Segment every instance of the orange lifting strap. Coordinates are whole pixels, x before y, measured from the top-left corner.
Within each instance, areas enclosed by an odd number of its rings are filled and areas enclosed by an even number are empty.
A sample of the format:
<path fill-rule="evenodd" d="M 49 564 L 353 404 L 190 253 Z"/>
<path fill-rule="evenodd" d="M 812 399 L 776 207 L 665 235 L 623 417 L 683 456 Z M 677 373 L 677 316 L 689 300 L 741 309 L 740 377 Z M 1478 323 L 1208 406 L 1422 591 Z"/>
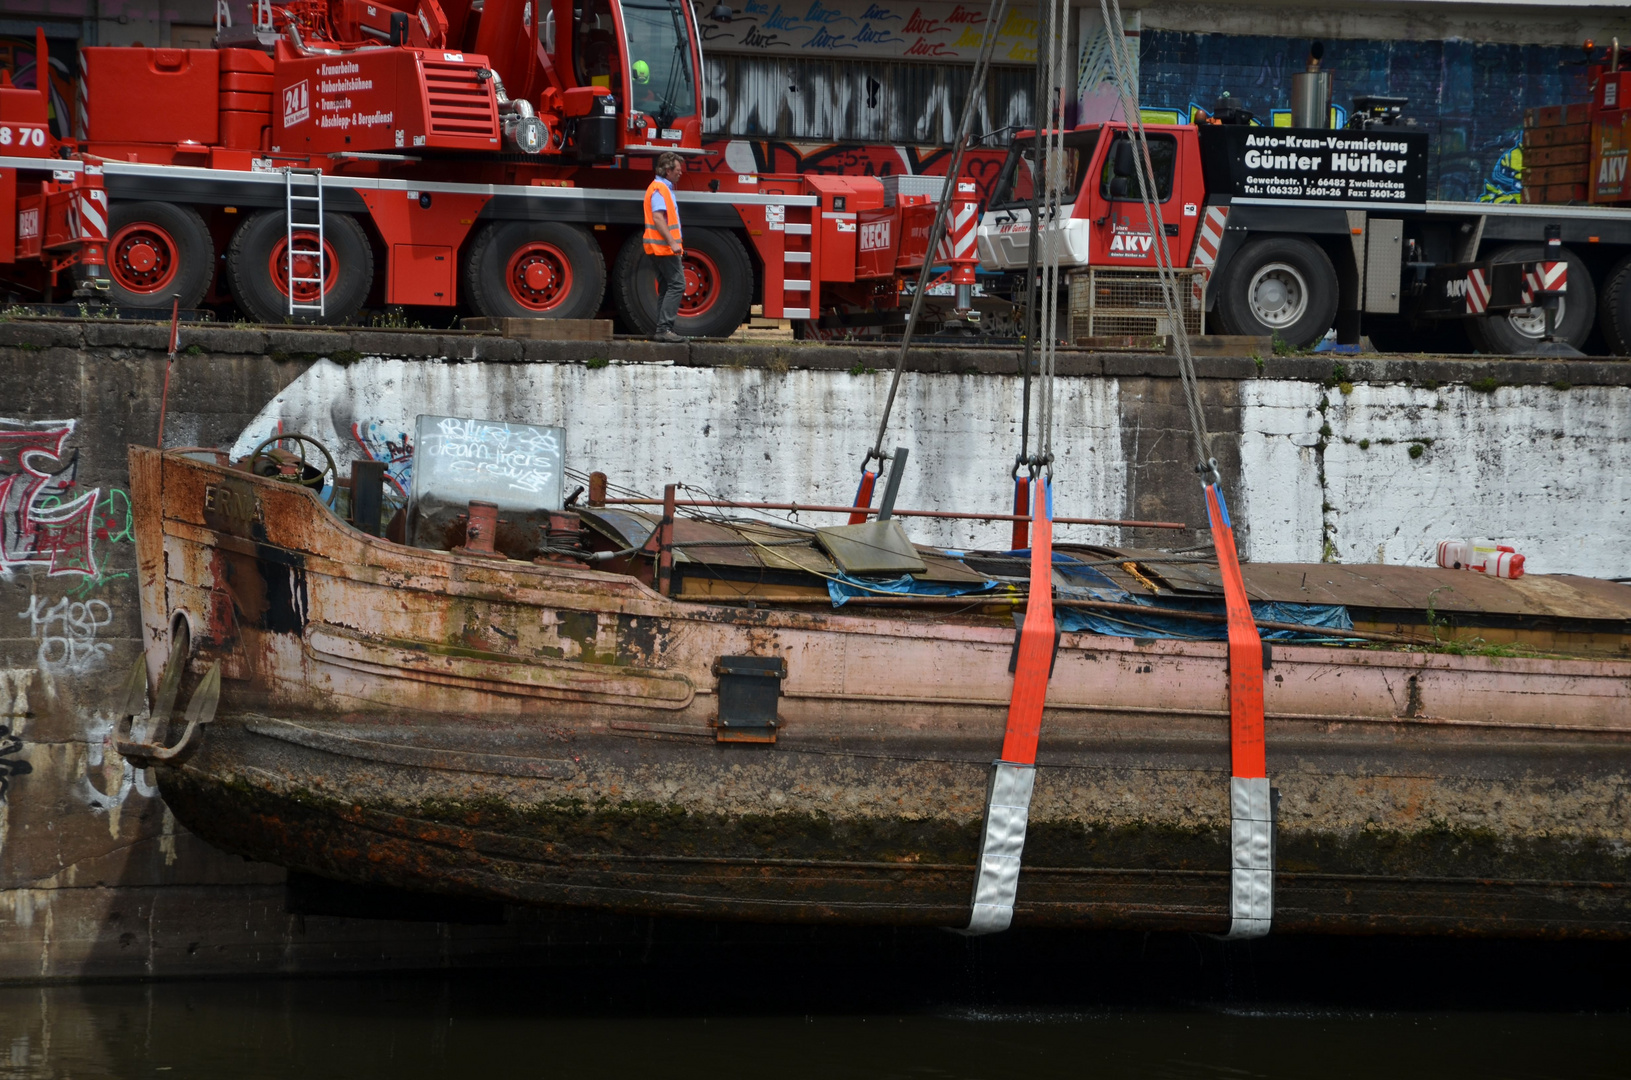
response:
<path fill-rule="evenodd" d="M 1231 923 L 1228 938 L 1258 937 L 1268 932 L 1272 919 L 1273 827 L 1272 795 L 1266 773 L 1262 644 L 1247 597 L 1225 499 L 1216 484 L 1207 484 L 1204 491 L 1226 599 L 1230 706 L 1231 781 Z"/>
<path fill-rule="evenodd" d="M 1035 760 L 1054 649 L 1055 625 L 1052 595 L 1051 484 L 1045 480 L 1031 485 L 1034 497 L 1030 584 L 1026 612 L 1019 637 L 1013 686 L 1001 759 L 994 762 L 988 784 L 987 804 L 968 933 L 980 934 L 1004 931 L 1011 922 L 1035 776 Z"/>

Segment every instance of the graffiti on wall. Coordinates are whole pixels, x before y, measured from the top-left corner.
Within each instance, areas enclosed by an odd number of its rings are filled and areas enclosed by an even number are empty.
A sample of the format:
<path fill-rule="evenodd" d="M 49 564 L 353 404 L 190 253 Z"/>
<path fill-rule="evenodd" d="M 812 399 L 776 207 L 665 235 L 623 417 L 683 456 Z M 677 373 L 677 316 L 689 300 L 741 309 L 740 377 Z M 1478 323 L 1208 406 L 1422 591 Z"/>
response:
<path fill-rule="evenodd" d="M 746 0 L 727 23 L 713 22 L 700 4 L 698 14 L 705 53 L 724 52 L 788 55 L 826 55 L 956 61 L 973 64 L 980 50 L 990 8 L 976 0 L 969 3 L 915 0 L 902 3 L 880 0 Z M 1037 32 L 1035 7 L 1010 7 L 998 25 L 994 64 L 1029 64 L 1035 61 Z"/>
<path fill-rule="evenodd" d="M 703 94 L 705 134 L 753 138 L 783 138 L 804 141 L 846 140 L 868 142 L 943 145 L 953 141 L 973 72 L 966 64 L 911 65 L 869 59 L 843 60 L 709 54 L 705 61 Z M 1027 69 L 993 67 L 973 125 L 977 134 L 1030 121 L 1033 74 Z"/>
<path fill-rule="evenodd" d="M 1519 144 L 1525 108 L 1585 100 L 1584 68 L 1578 65 L 1578 47 L 1484 44 L 1458 40 L 1419 41 L 1327 40 L 1321 69 L 1333 72 L 1336 103 L 1345 108 L 1358 95 L 1377 94 L 1408 97 L 1405 115 L 1432 136 L 1429 164 L 1429 199 L 1511 201 L 1518 197 Z M 1210 109 L 1224 92 L 1266 124 L 1288 124 L 1290 79 L 1304 67 L 1308 40 L 1261 36 L 1197 34 L 1145 29 L 1141 37 L 1140 94 L 1142 109 L 1165 111 L 1187 120 Z"/>
<path fill-rule="evenodd" d="M 111 643 L 98 640 L 98 634 L 112 623 L 112 610 L 108 602 L 98 599 L 78 601 L 65 596 L 53 602 L 36 595 L 31 596 L 28 608 L 17 616 L 28 623 L 30 637 L 38 643 L 37 661 L 41 669 L 57 673 L 82 674 L 95 669 L 112 649 Z"/>
<path fill-rule="evenodd" d="M 99 489 L 77 492 L 78 450 L 64 451 L 77 423 L 73 420 L 24 421 L 0 418 L 0 574 L 28 564 L 45 566 L 51 576 L 73 575 L 96 576 L 98 572 L 93 542 L 97 526 L 96 513 L 102 495 Z"/>
<path fill-rule="evenodd" d="M 8 793 L 12 777 L 28 774 L 32 771 L 32 766 L 28 761 L 14 756 L 21 752 L 23 748 L 22 740 L 12 732 L 10 725 L 0 725 L 0 801 L 4 801 Z"/>
<path fill-rule="evenodd" d="M 705 144 L 716 153 L 691 168 L 695 171 L 724 174 L 817 173 L 868 176 L 912 175 L 943 175 L 950 164 L 950 152 L 947 148 L 900 145 L 859 145 L 852 143 L 800 143 L 781 141 L 730 140 Z M 966 151 L 961 172 L 978 183 L 982 198 L 988 197 L 1006 156 L 1006 150 L 978 148 Z"/>

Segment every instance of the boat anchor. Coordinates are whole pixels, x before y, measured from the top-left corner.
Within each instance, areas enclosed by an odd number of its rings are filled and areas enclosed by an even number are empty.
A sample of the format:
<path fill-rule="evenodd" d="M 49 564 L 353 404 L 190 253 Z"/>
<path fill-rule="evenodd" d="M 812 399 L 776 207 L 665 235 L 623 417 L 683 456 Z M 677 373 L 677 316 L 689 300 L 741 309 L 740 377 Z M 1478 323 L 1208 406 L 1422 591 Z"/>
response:
<path fill-rule="evenodd" d="M 127 679 L 124 698 L 114 740 L 117 751 L 139 768 L 177 761 L 194 749 L 200 727 L 213 721 L 219 703 L 221 684 L 220 661 L 213 662 L 189 701 L 184 715 L 185 727 L 180 738 L 174 745 L 166 746 L 165 739 L 179 689 L 186 651 L 183 647 L 173 649 L 160 680 L 158 697 L 150 711 L 148 705 L 145 658 L 137 658 Z M 144 713 L 149 714 L 140 738 L 134 732 L 136 718 Z"/>

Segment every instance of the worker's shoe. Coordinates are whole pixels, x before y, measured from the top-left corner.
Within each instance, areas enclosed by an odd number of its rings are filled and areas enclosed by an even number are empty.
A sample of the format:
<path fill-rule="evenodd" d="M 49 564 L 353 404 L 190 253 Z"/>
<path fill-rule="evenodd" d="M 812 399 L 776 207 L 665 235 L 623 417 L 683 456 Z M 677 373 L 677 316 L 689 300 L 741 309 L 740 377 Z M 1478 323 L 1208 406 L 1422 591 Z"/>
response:
<path fill-rule="evenodd" d="M 690 339 L 680 335 L 671 330 L 657 334 L 653 335 L 652 341 L 660 343 L 685 343 Z"/>

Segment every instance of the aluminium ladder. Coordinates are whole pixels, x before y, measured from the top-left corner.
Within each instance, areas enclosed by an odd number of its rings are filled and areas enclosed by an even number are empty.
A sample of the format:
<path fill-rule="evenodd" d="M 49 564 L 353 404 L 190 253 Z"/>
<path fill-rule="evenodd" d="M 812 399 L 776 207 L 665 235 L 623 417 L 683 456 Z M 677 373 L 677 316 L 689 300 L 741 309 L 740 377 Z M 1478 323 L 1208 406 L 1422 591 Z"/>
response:
<path fill-rule="evenodd" d="M 285 167 L 286 197 L 286 231 L 285 262 L 288 304 L 288 313 L 291 317 L 303 312 L 314 312 L 321 318 L 326 315 L 326 270 L 322 173 L 319 169 Z M 295 267 L 296 256 L 310 257 L 315 268 L 315 276 L 296 276 Z M 314 285 L 316 289 L 316 303 L 303 303 L 297 300 L 296 290 L 299 285 Z M 310 244 L 315 231 L 315 247 L 296 247 L 297 229 L 303 243 Z"/>

